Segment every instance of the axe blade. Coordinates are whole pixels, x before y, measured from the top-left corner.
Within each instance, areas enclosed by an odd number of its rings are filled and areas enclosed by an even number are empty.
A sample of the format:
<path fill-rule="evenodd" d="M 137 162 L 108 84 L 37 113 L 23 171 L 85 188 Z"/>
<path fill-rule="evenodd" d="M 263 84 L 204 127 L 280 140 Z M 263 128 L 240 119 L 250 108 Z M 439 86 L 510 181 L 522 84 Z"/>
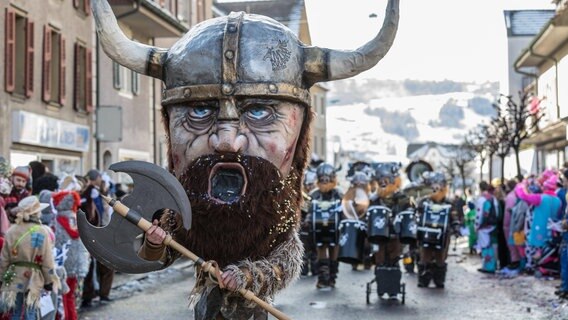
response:
<path fill-rule="evenodd" d="M 167 208 L 174 210 L 182 215 L 185 230 L 189 230 L 191 226 L 191 207 L 185 191 L 177 179 L 166 170 L 152 163 L 140 161 L 125 161 L 111 165 L 109 169 L 116 172 L 123 172 L 129 174 L 134 182 L 134 188 L 131 194 L 127 195 L 122 201 L 127 207 L 140 213 L 145 220 L 152 221 L 153 216 L 156 211 Z M 118 214 L 113 214 L 108 225 L 101 227 L 95 227 L 88 222 L 84 213 L 80 212 L 77 218 L 80 237 L 88 250 L 95 258 L 108 267 L 114 270 L 126 273 L 144 273 L 161 269 L 165 266 L 159 261 L 148 261 L 138 257 L 137 250 L 141 244 L 141 239 L 136 238 L 144 232 Z"/>

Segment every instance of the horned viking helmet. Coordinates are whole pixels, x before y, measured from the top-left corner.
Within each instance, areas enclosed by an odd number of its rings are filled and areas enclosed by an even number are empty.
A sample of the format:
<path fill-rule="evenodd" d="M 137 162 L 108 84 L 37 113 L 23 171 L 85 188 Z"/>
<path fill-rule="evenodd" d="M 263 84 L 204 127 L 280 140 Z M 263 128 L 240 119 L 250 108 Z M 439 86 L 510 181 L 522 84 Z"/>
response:
<path fill-rule="evenodd" d="M 278 97 L 310 104 L 308 89 L 317 82 L 342 79 L 354 76 L 373 67 L 385 56 L 394 41 L 399 19 L 399 0 L 389 0 L 382 28 L 375 38 L 357 50 L 334 50 L 304 45 L 291 30 L 273 19 L 264 16 L 239 12 L 205 21 L 195 26 L 169 49 L 159 48 L 138 43 L 127 38 L 120 29 L 110 6 L 106 0 L 91 1 L 101 45 L 110 58 L 131 70 L 163 80 L 165 85 L 162 101 L 163 106 L 183 102 L 235 96 L 253 96 Z"/>

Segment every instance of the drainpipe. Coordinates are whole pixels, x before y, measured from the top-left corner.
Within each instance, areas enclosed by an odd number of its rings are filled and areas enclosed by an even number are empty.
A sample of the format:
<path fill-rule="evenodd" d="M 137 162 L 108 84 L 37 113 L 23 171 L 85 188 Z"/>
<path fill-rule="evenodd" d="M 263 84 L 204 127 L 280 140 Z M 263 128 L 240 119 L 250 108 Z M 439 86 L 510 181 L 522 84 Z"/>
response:
<path fill-rule="evenodd" d="M 98 32 L 95 32 L 96 48 L 95 56 L 96 62 L 96 80 L 95 84 L 96 88 L 96 107 L 95 105 L 96 110 L 100 110 L 100 62 L 99 49 L 100 51 L 99 44 L 99 37 Z M 95 162 L 95 166 L 97 170 L 100 170 L 100 142 L 98 138 L 96 138 L 96 149 L 95 153 L 96 157 Z M 101 121 L 97 116 L 96 121 Z"/>
<path fill-rule="evenodd" d="M 159 156 L 161 156 L 161 151 L 159 155 L 157 151 L 158 150 L 157 145 L 157 128 L 156 121 L 157 123 L 156 106 L 156 79 L 150 78 L 149 78 L 152 82 L 151 91 L 152 89 L 152 99 L 151 97 L 152 105 L 152 116 L 153 122 L 152 120 L 153 135 L 152 140 L 153 138 L 153 146 L 154 164 L 160 165 L 161 167 L 161 163 L 158 162 Z M 155 38 L 152 38 L 152 46 L 155 46 Z"/>
<path fill-rule="evenodd" d="M 538 95 L 538 78 L 537 74 L 523 71 L 515 65 L 514 64 L 514 68 L 515 72 L 525 76 L 530 77 L 535 79 L 535 93 L 537 97 Z"/>
<path fill-rule="evenodd" d="M 551 56 L 546 56 L 535 53 L 532 44 L 529 49 L 531 54 L 539 58 L 541 58 L 553 61 L 555 66 L 555 94 L 557 118 L 560 119 L 560 110 L 559 101 L 558 76 L 558 60 L 555 58 Z"/>
<path fill-rule="evenodd" d="M 116 19 L 119 20 L 121 20 L 120 19 L 133 14 L 139 11 L 141 4 L 142 0 L 136 0 L 134 5 L 134 9 L 126 12 L 122 14 L 116 16 Z"/>

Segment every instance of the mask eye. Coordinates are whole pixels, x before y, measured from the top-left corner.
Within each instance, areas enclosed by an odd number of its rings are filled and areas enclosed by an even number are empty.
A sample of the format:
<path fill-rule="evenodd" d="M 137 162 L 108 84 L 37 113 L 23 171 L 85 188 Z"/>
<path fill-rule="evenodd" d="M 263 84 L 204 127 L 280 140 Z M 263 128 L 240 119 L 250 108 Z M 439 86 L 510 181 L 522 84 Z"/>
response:
<path fill-rule="evenodd" d="M 248 119 L 255 120 L 255 121 L 260 120 L 266 120 L 272 113 L 271 109 L 267 107 L 263 106 L 252 106 L 247 109 L 245 113 Z"/>
<path fill-rule="evenodd" d="M 201 119 L 206 118 L 212 115 L 214 111 L 212 107 L 208 106 L 195 106 L 197 107 L 192 107 L 190 111 L 189 112 L 189 117 L 193 119 Z"/>

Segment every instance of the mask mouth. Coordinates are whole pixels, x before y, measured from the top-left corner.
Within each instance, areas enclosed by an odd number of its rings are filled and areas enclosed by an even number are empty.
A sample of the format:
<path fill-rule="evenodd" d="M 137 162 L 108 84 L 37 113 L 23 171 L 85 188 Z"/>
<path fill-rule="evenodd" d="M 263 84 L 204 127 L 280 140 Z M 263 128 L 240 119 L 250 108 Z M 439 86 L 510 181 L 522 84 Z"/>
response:
<path fill-rule="evenodd" d="M 214 201 L 220 204 L 229 204 L 237 201 L 245 193 L 247 185 L 247 180 L 244 167 L 238 163 L 216 163 L 210 173 L 209 179 L 208 196 Z"/>

